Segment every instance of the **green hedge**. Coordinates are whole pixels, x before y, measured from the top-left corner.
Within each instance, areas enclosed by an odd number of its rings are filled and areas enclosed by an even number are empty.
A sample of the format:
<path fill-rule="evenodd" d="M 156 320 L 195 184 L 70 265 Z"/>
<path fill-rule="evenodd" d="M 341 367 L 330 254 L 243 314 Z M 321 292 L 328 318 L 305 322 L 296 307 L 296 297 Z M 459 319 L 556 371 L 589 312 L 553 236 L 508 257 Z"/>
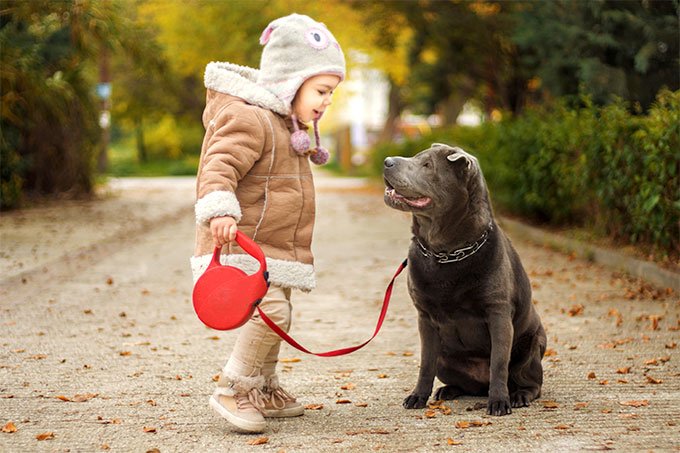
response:
<path fill-rule="evenodd" d="M 459 127 L 439 130 L 417 140 L 379 146 L 374 151 L 374 173 L 380 174 L 384 157 L 391 155 L 411 156 L 437 142 L 461 146 L 477 156 L 482 166 L 495 204 L 505 211 L 557 226 L 585 226 L 615 238 L 631 242 L 651 245 L 656 252 L 677 255 L 680 249 L 680 92 L 664 90 L 658 94 L 655 104 L 646 115 L 634 115 L 626 103 L 619 101 L 604 107 L 594 106 L 586 98 L 580 108 L 569 108 L 566 103 L 528 110 L 521 116 L 473 128 Z"/>

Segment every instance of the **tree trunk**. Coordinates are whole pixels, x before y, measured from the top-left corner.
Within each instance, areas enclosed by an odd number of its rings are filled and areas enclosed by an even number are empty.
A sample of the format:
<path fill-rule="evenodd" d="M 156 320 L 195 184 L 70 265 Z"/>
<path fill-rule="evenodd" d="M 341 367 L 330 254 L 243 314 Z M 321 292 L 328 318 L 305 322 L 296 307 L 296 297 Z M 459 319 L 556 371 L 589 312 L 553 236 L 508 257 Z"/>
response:
<path fill-rule="evenodd" d="M 450 126 L 455 125 L 456 121 L 469 97 L 458 90 L 450 95 L 447 99 L 438 104 L 437 109 L 441 117 L 443 126 Z"/>
<path fill-rule="evenodd" d="M 144 137 L 143 122 L 141 117 L 137 117 L 135 121 L 136 142 L 137 146 L 138 161 L 141 163 L 145 163 L 148 161 L 148 157 L 147 152 L 144 141 Z"/>
<path fill-rule="evenodd" d="M 379 144 L 380 143 L 388 142 L 392 140 L 396 132 L 398 121 L 404 107 L 403 101 L 401 97 L 401 91 L 399 86 L 395 84 L 393 80 L 390 78 L 389 83 L 390 83 L 388 112 L 383 129 L 378 139 Z"/>

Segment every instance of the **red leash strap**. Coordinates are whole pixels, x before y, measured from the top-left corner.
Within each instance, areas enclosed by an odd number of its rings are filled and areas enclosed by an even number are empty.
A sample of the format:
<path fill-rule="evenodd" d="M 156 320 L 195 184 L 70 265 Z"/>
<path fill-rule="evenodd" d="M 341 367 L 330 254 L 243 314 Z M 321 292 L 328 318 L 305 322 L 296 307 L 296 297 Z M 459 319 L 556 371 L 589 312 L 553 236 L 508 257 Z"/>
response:
<path fill-rule="evenodd" d="M 363 347 L 371 341 L 378 333 L 382 325 L 388 309 L 394 283 L 397 277 L 407 265 L 407 260 L 404 260 L 393 277 L 386 290 L 384 299 L 380 315 L 373 336 L 363 343 L 359 345 L 320 353 L 315 353 L 310 351 L 298 343 L 265 315 L 258 305 L 257 309 L 264 322 L 285 341 L 295 348 L 303 352 L 314 355 L 324 357 L 330 357 L 343 355 L 351 353 Z"/>

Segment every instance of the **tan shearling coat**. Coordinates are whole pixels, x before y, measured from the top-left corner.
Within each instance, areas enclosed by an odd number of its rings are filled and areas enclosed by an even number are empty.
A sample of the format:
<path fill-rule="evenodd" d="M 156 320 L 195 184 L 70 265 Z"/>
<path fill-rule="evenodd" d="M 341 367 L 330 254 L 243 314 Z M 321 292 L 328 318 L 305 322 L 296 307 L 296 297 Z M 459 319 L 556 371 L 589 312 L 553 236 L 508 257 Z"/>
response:
<path fill-rule="evenodd" d="M 227 215 L 237 219 L 239 230 L 253 239 L 264 250 L 271 284 L 308 291 L 316 287 L 311 246 L 315 213 L 314 185 L 308 157 L 297 155 L 290 143 L 290 135 L 293 128 L 289 107 L 268 91 L 256 84 L 257 70 L 228 63 L 211 63 L 206 67 L 205 80 L 207 98 L 203 121 L 206 131 L 202 147 L 197 179 L 195 212 L 197 225 L 195 251 L 191 261 L 195 281 L 209 264 L 214 246 L 209 227 L 210 218 Z M 223 247 L 222 262 L 251 273 L 257 268 L 255 260 L 237 246 Z"/>

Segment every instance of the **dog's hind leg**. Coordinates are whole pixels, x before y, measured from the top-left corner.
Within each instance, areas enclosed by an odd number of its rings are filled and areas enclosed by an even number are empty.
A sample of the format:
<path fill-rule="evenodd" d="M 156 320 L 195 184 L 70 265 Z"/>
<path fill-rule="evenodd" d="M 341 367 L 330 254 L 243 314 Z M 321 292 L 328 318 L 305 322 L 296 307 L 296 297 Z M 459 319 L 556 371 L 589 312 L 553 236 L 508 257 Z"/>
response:
<path fill-rule="evenodd" d="M 444 385 L 446 386 L 439 387 L 436 391 L 434 397 L 435 400 L 452 400 L 464 394 L 463 390 L 458 387 L 451 385 Z"/>

